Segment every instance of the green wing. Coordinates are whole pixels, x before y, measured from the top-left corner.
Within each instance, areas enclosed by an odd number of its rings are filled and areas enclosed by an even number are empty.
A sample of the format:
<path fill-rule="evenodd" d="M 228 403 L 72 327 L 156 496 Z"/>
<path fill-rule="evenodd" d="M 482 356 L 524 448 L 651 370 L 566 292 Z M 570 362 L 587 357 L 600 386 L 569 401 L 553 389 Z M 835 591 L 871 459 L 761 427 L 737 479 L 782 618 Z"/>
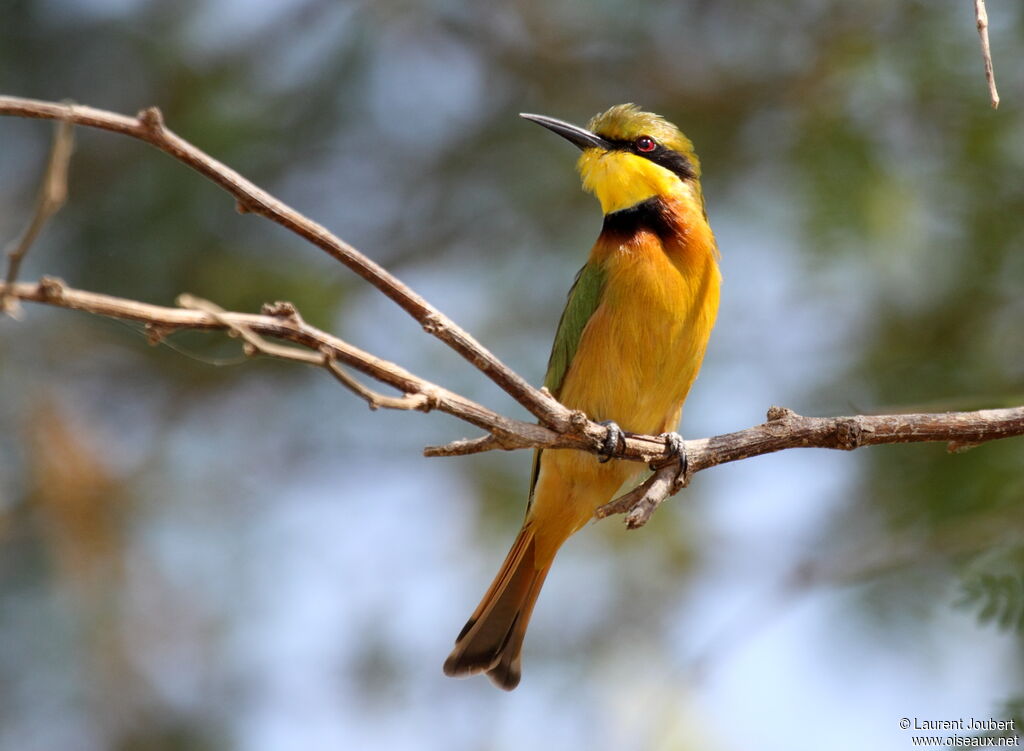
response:
<path fill-rule="evenodd" d="M 557 398 L 566 374 L 578 348 L 584 328 L 600 302 L 606 278 L 606 272 L 598 263 L 588 263 L 578 273 L 568 296 L 568 300 L 557 329 L 544 382 L 544 386 Z"/>
<path fill-rule="evenodd" d="M 569 293 L 567 304 L 563 312 L 557 329 L 544 383 L 553 396 L 558 397 L 566 374 L 579 346 L 582 335 L 587 323 L 600 303 L 606 279 L 606 272 L 600 264 L 591 262 L 583 266 L 577 275 Z M 535 451 L 530 488 L 531 501 L 539 472 L 541 450 Z"/>

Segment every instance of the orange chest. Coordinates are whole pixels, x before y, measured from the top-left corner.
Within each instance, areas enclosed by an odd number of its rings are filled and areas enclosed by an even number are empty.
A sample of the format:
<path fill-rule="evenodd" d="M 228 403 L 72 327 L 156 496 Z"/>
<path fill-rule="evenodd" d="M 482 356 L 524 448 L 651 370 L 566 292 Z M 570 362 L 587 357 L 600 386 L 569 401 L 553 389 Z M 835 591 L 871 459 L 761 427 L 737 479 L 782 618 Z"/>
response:
<path fill-rule="evenodd" d="M 656 232 L 640 230 L 627 237 L 603 234 L 593 252 L 593 260 L 601 262 L 607 274 L 601 301 L 583 332 L 577 353 L 566 375 L 560 397 L 566 405 L 583 410 L 596 419 L 611 419 L 633 432 L 658 432 L 677 413 L 699 370 L 717 312 L 719 297 L 720 275 L 716 261 L 713 237 L 709 230 L 677 233 L 667 240 Z"/>

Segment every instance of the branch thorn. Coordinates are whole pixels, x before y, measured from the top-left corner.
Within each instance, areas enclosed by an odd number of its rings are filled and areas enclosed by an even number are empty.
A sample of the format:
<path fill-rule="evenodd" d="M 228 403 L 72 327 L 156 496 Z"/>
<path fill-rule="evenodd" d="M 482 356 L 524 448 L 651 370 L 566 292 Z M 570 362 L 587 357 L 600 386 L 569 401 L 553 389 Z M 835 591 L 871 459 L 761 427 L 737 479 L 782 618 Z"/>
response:
<path fill-rule="evenodd" d="M 137 119 L 144 129 L 151 133 L 157 134 L 163 131 L 164 127 L 164 120 L 162 112 L 157 106 L 152 106 L 140 111 L 137 115 Z"/>
<path fill-rule="evenodd" d="M 772 405 L 767 412 L 767 421 L 772 422 L 784 420 L 788 418 L 796 416 L 796 413 L 792 410 L 786 407 Z"/>

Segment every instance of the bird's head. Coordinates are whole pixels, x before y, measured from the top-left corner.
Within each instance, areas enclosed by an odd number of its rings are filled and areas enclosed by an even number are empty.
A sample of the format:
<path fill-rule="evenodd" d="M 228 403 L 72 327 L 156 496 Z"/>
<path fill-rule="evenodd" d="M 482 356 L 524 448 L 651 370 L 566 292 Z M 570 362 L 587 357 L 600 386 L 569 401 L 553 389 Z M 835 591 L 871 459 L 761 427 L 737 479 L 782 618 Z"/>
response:
<path fill-rule="evenodd" d="M 619 104 L 592 118 L 585 129 L 547 116 L 522 113 L 522 117 L 537 123 L 562 136 L 582 150 L 578 166 L 586 190 L 596 195 L 605 214 L 624 210 L 655 196 L 674 197 L 702 205 L 703 201 L 699 182 L 700 166 L 691 141 L 674 125 L 658 115 L 643 111 L 634 104 Z"/>

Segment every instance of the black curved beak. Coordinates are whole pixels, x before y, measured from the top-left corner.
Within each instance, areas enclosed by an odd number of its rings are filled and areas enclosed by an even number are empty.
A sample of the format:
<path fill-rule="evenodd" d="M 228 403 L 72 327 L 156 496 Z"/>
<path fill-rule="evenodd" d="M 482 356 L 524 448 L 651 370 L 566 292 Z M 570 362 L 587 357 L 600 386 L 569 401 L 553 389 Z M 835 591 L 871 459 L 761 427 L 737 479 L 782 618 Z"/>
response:
<path fill-rule="evenodd" d="M 520 113 L 520 117 L 534 122 L 548 129 L 561 136 L 582 150 L 593 148 L 610 149 L 611 144 L 593 132 L 561 120 L 541 115 L 525 113 Z"/>

